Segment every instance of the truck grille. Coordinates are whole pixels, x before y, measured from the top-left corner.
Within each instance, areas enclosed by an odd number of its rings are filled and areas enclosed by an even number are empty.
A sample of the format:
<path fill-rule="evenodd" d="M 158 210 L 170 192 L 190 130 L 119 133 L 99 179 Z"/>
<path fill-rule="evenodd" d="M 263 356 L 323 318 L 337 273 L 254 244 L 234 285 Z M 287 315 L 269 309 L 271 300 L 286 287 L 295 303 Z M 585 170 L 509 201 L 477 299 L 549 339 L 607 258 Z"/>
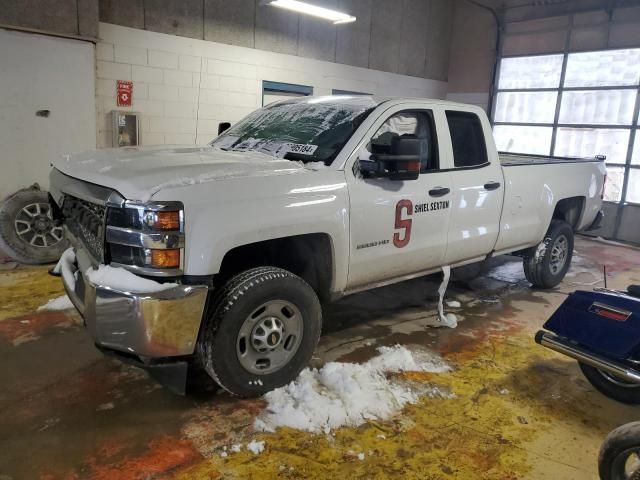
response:
<path fill-rule="evenodd" d="M 65 224 L 67 228 L 71 233 L 88 251 L 97 261 L 104 262 L 104 231 L 106 208 L 103 206 L 82 200 L 72 196 L 66 195 L 63 202 L 62 211 L 65 220 Z"/>

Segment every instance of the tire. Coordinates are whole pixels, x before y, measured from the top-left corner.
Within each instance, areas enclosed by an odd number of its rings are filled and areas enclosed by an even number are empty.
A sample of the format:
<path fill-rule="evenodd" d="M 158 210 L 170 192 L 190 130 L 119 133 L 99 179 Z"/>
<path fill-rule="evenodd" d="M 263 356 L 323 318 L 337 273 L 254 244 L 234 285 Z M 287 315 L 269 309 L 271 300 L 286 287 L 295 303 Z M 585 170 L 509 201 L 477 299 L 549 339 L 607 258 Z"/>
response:
<path fill-rule="evenodd" d="M 640 422 L 631 422 L 617 428 L 608 434 L 600 449 L 598 463 L 599 477 L 603 480 L 612 480 L 635 479 L 640 478 L 640 469 L 636 469 L 633 473 L 629 472 L 625 473 L 625 464 L 630 455 L 640 452 Z"/>
<path fill-rule="evenodd" d="M 594 367 L 579 362 L 579 366 L 587 380 L 601 393 L 610 398 L 625 404 L 640 404 L 640 384 L 634 384 L 620 379 L 616 379 Z"/>
<path fill-rule="evenodd" d="M 21 190 L 7 197 L 0 206 L 0 248 L 18 262 L 28 264 L 43 264 L 56 262 L 67 247 L 67 243 L 63 236 L 62 228 L 54 223 L 51 217 L 51 208 L 49 204 L 48 193 L 35 188 Z"/>
<path fill-rule="evenodd" d="M 573 228 L 566 222 L 553 219 L 543 241 L 537 247 L 529 249 L 525 254 L 523 260 L 524 271 L 527 280 L 536 287 L 546 289 L 555 287 L 562 281 L 570 266 L 573 254 L 574 240 Z M 560 251 L 564 252 L 560 260 Z"/>
<path fill-rule="evenodd" d="M 210 376 L 223 388 L 232 394 L 243 397 L 256 397 L 292 381 L 309 362 L 319 339 L 321 328 L 321 307 L 316 293 L 303 279 L 283 269 L 272 267 L 259 267 L 240 273 L 231 279 L 223 286 L 213 302 L 201 331 L 197 349 L 199 362 Z"/>

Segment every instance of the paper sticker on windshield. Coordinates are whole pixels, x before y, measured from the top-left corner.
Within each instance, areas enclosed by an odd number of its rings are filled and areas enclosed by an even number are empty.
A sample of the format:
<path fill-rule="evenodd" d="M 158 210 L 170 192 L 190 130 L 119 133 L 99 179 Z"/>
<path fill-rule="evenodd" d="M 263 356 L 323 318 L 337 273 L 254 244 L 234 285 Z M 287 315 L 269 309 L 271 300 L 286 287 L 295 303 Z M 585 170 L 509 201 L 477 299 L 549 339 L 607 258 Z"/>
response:
<path fill-rule="evenodd" d="M 318 147 L 317 145 L 307 144 L 302 144 L 286 143 L 282 145 L 281 152 L 294 153 L 305 155 L 311 155 L 315 152 Z"/>

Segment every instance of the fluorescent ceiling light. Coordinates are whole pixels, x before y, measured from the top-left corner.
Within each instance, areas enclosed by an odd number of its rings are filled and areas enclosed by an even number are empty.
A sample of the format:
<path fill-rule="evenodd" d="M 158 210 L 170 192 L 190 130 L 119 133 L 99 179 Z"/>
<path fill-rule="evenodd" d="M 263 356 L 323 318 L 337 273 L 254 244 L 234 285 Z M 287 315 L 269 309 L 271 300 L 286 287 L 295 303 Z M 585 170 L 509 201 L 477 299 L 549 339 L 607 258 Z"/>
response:
<path fill-rule="evenodd" d="M 336 24 L 350 23 L 356 21 L 356 17 L 350 15 L 345 13 L 296 0 L 267 0 L 266 4 L 300 13 L 309 15 L 328 20 Z"/>

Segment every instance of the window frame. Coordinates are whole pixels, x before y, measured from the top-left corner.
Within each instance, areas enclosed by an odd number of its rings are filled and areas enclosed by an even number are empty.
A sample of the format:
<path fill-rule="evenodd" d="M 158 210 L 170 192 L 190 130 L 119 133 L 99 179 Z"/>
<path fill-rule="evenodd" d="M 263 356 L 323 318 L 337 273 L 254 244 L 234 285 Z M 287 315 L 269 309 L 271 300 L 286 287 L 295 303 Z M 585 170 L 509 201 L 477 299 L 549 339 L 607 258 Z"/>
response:
<path fill-rule="evenodd" d="M 445 108 L 443 112 L 447 125 L 447 131 L 448 131 L 451 144 L 451 157 L 453 166 L 452 166 L 451 171 L 458 170 L 466 170 L 483 168 L 490 165 L 490 161 L 487 148 L 487 140 L 485 137 L 485 129 L 483 127 L 481 118 L 475 113 L 470 111 Z M 480 136 L 483 145 L 481 149 L 483 152 L 485 161 L 479 164 L 460 166 L 456 166 L 455 151 L 452 133 L 448 115 L 449 113 L 463 115 L 474 116 L 480 129 Z"/>
<path fill-rule="evenodd" d="M 608 52 L 622 50 L 640 50 L 640 48 L 618 48 L 591 49 L 587 50 L 539 53 L 528 55 L 500 55 L 496 75 L 496 83 L 491 107 L 491 125 L 496 126 L 551 127 L 552 132 L 548 155 L 556 155 L 556 142 L 559 128 L 629 130 L 629 136 L 624 161 L 607 161 L 605 166 L 624 168 L 624 173 L 620 200 L 616 201 L 604 200 L 615 205 L 623 205 L 627 204 L 640 205 L 638 202 L 632 202 L 627 199 L 627 194 L 631 169 L 638 169 L 640 165 L 631 163 L 634 143 L 640 141 L 640 80 L 634 85 L 575 86 L 565 86 L 567 67 L 571 55 L 578 54 Z M 612 90 L 630 90 L 635 91 L 636 95 L 630 124 L 600 124 L 560 123 L 559 119 L 563 96 L 565 92 L 596 91 L 610 91 Z M 506 59 L 540 57 L 562 55 L 561 71 L 557 87 L 533 88 L 499 88 L 501 64 Z M 498 93 L 516 93 L 545 92 L 553 92 L 557 93 L 555 114 L 552 122 L 521 122 L 495 121 L 496 106 Z M 512 152 L 525 154 L 527 152 Z M 600 152 L 594 152 L 595 156 Z"/>

